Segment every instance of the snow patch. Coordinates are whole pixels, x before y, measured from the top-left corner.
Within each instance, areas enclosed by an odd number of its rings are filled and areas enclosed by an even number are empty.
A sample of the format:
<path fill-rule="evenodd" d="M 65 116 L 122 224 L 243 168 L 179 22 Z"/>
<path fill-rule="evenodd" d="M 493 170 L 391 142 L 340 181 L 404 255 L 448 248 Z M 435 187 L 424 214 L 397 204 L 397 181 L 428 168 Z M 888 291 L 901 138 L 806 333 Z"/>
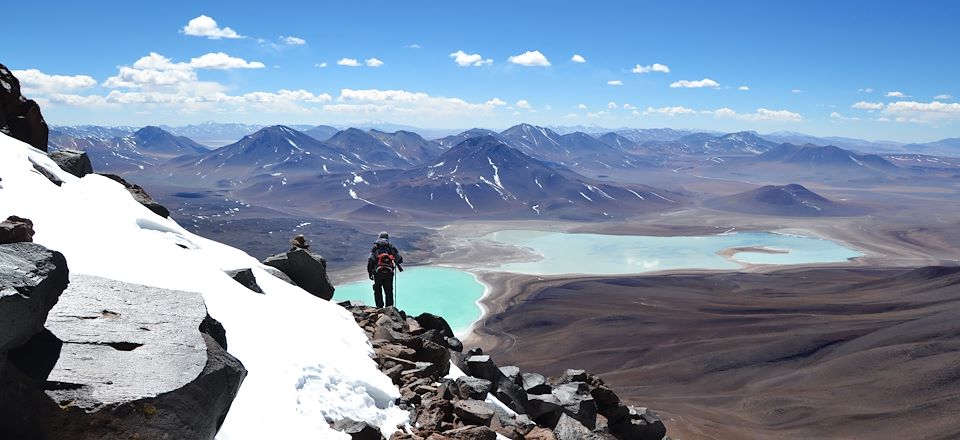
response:
<path fill-rule="evenodd" d="M 372 349 L 367 338 L 346 310 L 271 276 L 256 259 L 239 250 L 192 234 L 170 219 L 159 217 L 135 201 L 120 184 L 95 173 L 79 178 L 62 171 L 44 153 L 0 133 L 0 174 L 3 178 L 0 194 L 0 218 L 15 214 L 32 219 L 36 229 L 35 242 L 64 253 L 72 273 L 92 275 L 126 282 L 168 289 L 201 292 L 210 315 L 221 321 L 228 334 L 230 352 L 243 362 L 249 372 L 217 436 L 218 440 L 262 439 L 347 438 L 329 427 L 326 421 L 346 417 L 375 424 L 388 436 L 409 415 L 392 404 L 400 392 L 371 359 Z M 224 269 L 251 268 L 265 294 L 254 293 L 224 274 Z M 31 159 L 49 169 L 64 182 L 60 188 L 32 170 Z M 117 253 L 115 247 L 103 245 L 105 239 L 119 243 L 137 243 Z"/>

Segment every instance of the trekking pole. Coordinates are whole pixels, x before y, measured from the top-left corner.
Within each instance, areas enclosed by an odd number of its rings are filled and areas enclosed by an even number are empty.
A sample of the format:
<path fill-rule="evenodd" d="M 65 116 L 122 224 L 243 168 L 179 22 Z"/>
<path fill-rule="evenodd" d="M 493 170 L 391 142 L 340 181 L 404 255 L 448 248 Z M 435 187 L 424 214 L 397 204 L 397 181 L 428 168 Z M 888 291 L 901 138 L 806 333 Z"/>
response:
<path fill-rule="evenodd" d="M 398 282 L 397 284 L 398 276 L 398 272 L 402 271 L 399 264 L 397 264 L 397 271 L 394 271 L 394 281 L 393 285 L 394 303 L 394 308 L 395 306 L 398 310 L 399 309 L 398 304 Z"/>

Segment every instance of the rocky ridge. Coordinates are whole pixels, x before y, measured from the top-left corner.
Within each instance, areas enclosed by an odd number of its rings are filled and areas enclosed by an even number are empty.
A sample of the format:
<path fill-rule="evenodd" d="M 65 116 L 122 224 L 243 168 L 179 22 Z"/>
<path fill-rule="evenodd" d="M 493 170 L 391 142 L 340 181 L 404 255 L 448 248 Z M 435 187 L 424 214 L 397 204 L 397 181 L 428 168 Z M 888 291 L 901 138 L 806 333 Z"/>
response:
<path fill-rule="evenodd" d="M 463 347 L 443 318 L 425 313 L 412 318 L 394 307 L 379 309 L 343 302 L 342 306 L 349 310 L 368 336 L 374 349 L 374 358 L 380 368 L 402 391 L 396 404 L 410 411 L 410 426 L 393 434 L 390 440 L 493 440 L 500 436 L 516 440 L 572 440 L 576 439 L 663 440 L 667 430 L 656 414 L 645 408 L 632 407 L 622 402 L 614 391 L 599 378 L 582 370 L 568 370 L 559 377 L 550 378 L 534 373 L 525 373 L 515 366 L 498 367 L 490 356 L 475 348 L 463 354 Z M 373 435 L 355 421 L 338 421 L 334 427 L 350 434 L 353 439 L 381 439 L 380 433 Z M 451 361 L 463 372 L 451 370 Z"/>

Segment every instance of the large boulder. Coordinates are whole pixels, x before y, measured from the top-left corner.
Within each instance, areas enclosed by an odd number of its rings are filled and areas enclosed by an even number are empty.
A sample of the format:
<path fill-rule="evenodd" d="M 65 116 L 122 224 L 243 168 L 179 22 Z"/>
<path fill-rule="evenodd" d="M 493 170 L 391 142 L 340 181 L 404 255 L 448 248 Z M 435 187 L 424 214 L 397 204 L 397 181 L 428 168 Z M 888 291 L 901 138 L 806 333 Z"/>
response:
<path fill-rule="evenodd" d="M 34 233 L 33 222 L 28 219 L 15 216 L 10 216 L 0 224 L 0 244 L 4 244 L 24 242 L 32 242 Z"/>
<path fill-rule="evenodd" d="M 224 419 L 246 373 L 242 364 L 232 356 L 210 335 L 201 332 L 201 327 L 211 328 L 202 297 L 199 293 L 175 291 L 129 284 L 97 277 L 73 275 L 69 286 L 49 315 L 44 331 L 8 355 L 9 364 L 0 380 L 0 438 L 143 439 L 213 439 Z"/>
<path fill-rule="evenodd" d="M 263 261 L 265 265 L 273 267 L 279 270 L 289 277 L 295 284 L 313 295 L 326 300 L 332 299 L 335 289 L 327 276 L 326 267 L 326 260 L 321 256 L 304 249 L 297 249 L 285 253 L 272 256 Z"/>
<path fill-rule="evenodd" d="M 124 186 L 137 202 L 143 205 L 156 214 L 164 218 L 168 218 L 170 214 L 168 209 L 151 198 L 149 194 L 140 186 L 135 184 L 130 183 L 118 175 L 114 174 L 101 174 L 101 175 L 117 182 Z"/>
<path fill-rule="evenodd" d="M 0 63 L 0 132 L 4 133 L 24 142 L 42 151 L 47 151 L 47 147 L 49 135 L 49 129 L 41 113 L 39 106 L 35 101 L 26 99 L 22 94 L 19 81 L 6 66 Z"/>
<path fill-rule="evenodd" d="M 49 311 L 53 308 L 68 282 L 68 270 L 64 255 L 33 243 L 0 244 L 0 353 L 25 343 L 42 329 Z"/>
<path fill-rule="evenodd" d="M 62 169 L 77 177 L 82 177 L 93 172 L 93 168 L 87 152 L 65 149 L 49 152 L 49 157 Z"/>

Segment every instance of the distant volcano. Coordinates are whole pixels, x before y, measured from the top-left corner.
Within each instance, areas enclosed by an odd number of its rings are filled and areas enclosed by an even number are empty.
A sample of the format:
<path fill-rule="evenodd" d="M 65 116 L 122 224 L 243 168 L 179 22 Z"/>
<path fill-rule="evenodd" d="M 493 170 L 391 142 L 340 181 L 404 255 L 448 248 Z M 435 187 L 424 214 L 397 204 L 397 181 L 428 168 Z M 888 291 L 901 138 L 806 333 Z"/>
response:
<path fill-rule="evenodd" d="M 792 217 L 851 216 L 864 215 L 868 210 L 859 206 L 833 201 L 813 192 L 799 184 L 779 185 L 770 185 L 734 195 L 717 198 L 708 201 L 704 204 L 709 208 L 743 213 Z"/>

